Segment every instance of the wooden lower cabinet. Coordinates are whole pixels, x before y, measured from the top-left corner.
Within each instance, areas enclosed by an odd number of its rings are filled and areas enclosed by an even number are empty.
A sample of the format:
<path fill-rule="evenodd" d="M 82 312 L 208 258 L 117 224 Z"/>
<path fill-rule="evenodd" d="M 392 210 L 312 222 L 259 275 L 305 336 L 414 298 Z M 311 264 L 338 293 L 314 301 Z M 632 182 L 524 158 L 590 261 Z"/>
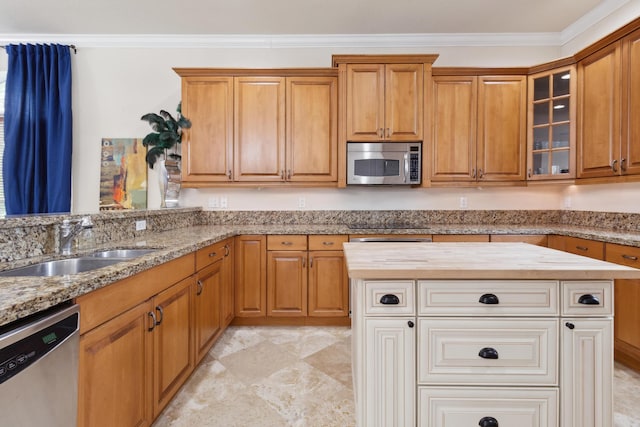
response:
<path fill-rule="evenodd" d="M 548 247 L 554 249 L 560 250 L 571 253 L 596 259 L 600 260 L 604 260 L 604 243 L 587 239 L 568 236 L 550 235 L 548 237 Z"/>
<path fill-rule="evenodd" d="M 548 245 L 548 235 L 490 235 L 490 242 L 519 242 L 532 244 L 540 246 L 547 247 Z"/>
<path fill-rule="evenodd" d="M 194 295 L 195 339 L 195 353 L 197 365 L 207 353 L 222 330 L 220 309 L 221 303 L 221 288 L 223 277 L 223 260 L 218 260 L 213 264 L 198 272 Z"/>
<path fill-rule="evenodd" d="M 615 306 L 614 339 L 615 359 L 620 362 L 640 372 L 640 309 L 640 280 L 634 279 L 615 279 L 614 293 Z M 605 260 L 611 262 L 636 268 L 640 268 L 640 248 L 622 245 L 605 243 Z"/>
<path fill-rule="evenodd" d="M 490 236 L 485 234 L 449 234 L 447 235 L 433 235 L 433 242 L 490 242 Z"/>
<path fill-rule="evenodd" d="M 234 244 L 234 239 L 228 239 L 224 243 L 224 252 L 221 291 L 221 317 L 222 327 L 225 328 L 232 322 L 235 314 L 235 288 L 234 284 L 235 274 L 234 261 L 235 257 Z"/>
<path fill-rule="evenodd" d="M 267 316 L 296 317 L 303 317 L 307 315 L 307 251 L 268 251 L 267 258 Z"/>
<path fill-rule="evenodd" d="M 262 317 L 266 316 L 266 300 L 267 296 L 266 281 L 266 236 L 262 235 L 244 235 L 235 237 L 235 257 L 234 261 L 235 277 L 235 318 L 256 317 Z"/>
<path fill-rule="evenodd" d="M 309 258 L 308 281 L 308 315 L 311 317 L 341 317 L 348 316 L 349 306 L 349 301 L 348 276 L 343 253 L 341 250 L 337 251 L 309 251 Z"/>
<path fill-rule="evenodd" d="M 154 323 L 149 314 L 153 312 L 152 301 L 148 300 L 140 304 L 80 337 L 78 426 L 116 427 L 125 426 L 149 426 L 153 419 L 152 391 L 153 359 L 153 335 L 149 330 Z"/>

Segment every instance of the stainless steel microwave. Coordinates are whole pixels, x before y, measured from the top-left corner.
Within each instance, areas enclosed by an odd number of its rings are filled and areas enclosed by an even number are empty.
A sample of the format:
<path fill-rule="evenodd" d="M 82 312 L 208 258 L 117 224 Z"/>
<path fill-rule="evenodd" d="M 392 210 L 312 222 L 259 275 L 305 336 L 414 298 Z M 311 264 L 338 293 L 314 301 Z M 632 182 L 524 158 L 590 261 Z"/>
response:
<path fill-rule="evenodd" d="M 421 183 L 421 142 L 401 143 L 392 142 L 370 143 L 347 142 L 347 185 L 415 185 Z"/>

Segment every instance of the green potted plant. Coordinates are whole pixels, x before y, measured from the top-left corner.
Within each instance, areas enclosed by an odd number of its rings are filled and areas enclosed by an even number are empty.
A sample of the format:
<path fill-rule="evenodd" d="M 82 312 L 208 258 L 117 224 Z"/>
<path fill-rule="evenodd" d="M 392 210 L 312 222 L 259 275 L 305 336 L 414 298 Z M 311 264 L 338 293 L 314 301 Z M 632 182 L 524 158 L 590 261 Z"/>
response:
<path fill-rule="evenodd" d="M 182 130 L 191 127 L 191 121 L 181 115 L 181 104 L 178 104 L 176 118 L 166 111 L 161 109 L 160 114 L 149 113 L 142 116 L 141 120 L 148 122 L 153 130 L 143 140 L 143 145 L 148 148 L 146 159 L 147 164 L 153 169 L 155 164 L 159 162 L 158 174 L 160 187 L 161 207 L 177 207 L 181 184 L 180 162 L 181 158 L 179 147 L 182 137 Z"/>
<path fill-rule="evenodd" d="M 181 143 L 182 135 L 182 129 L 191 127 L 191 121 L 181 115 L 181 104 L 178 104 L 177 111 L 177 119 L 165 110 L 161 110 L 159 114 L 149 113 L 142 116 L 140 119 L 149 123 L 154 132 L 149 133 L 143 140 L 143 145 L 148 148 L 146 159 L 149 167 L 153 169 L 155 163 L 159 157 L 164 156 L 176 160 L 180 160 L 181 156 L 178 152 L 176 145 Z"/>

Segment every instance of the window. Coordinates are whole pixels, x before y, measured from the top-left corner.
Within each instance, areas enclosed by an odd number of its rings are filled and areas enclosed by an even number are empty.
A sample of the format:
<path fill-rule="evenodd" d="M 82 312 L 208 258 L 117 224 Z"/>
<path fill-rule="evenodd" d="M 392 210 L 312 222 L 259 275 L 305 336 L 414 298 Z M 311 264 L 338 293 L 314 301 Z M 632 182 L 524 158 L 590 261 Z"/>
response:
<path fill-rule="evenodd" d="M 6 71 L 0 69 L 0 216 L 4 216 L 6 213 L 4 195 L 4 191 L 2 171 L 2 164 L 4 152 L 4 107 L 6 75 Z"/>

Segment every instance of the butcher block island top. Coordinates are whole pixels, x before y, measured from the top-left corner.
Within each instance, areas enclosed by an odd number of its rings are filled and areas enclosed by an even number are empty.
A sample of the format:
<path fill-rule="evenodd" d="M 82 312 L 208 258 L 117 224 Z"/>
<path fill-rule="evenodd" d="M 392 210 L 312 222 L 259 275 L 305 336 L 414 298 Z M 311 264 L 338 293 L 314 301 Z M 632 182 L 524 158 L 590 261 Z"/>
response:
<path fill-rule="evenodd" d="M 381 243 L 352 242 L 344 244 L 344 251 L 349 277 L 353 279 L 536 279 L 629 279 L 640 278 L 640 270 L 534 245 L 523 243 L 477 243 L 473 242 L 439 243 Z"/>

